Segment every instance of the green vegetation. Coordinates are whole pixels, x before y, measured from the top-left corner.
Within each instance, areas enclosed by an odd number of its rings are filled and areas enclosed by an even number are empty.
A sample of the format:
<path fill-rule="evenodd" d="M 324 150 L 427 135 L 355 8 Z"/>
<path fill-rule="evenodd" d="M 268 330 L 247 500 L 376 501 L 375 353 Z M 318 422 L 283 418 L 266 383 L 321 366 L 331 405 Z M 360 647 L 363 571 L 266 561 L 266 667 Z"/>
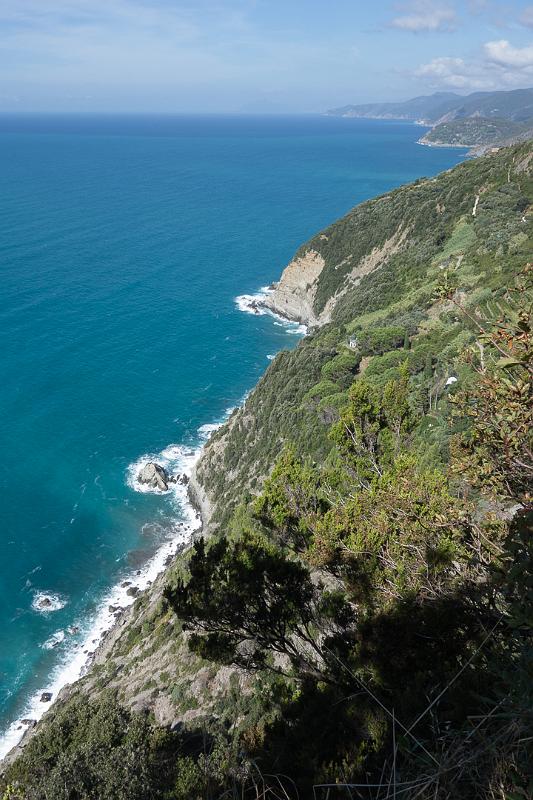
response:
<path fill-rule="evenodd" d="M 303 248 L 321 248 L 326 262 L 318 305 L 347 287 L 343 259 L 359 261 L 406 229 L 410 232 L 397 251 L 385 250 L 381 264 L 338 298 L 331 323 L 312 332 L 293 352 L 279 354 L 245 404 L 215 436 L 199 466 L 199 476 L 214 504 L 210 540 L 201 539 L 168 571 L 164 597 L 131 626 L 112 653 L 116 663 L 134 671 L 143 652 L 175 654 L 176 671 L 158 664 L 158 675 L 144 672 L 140 686 L 170 695 L 180 724 L 173 732 L 157 726 L 153 717 L 124 709 L 116 685 L 87 700 L 81 691 L 57 707 L 4 776 L 0 791 L 25 800 L 142 797 L 170 800 L 214 798 L 405 798 L 409 800 L 527 800 L 533 793 L 533 561 L 532 272 L 526 265 L 532 251 L 531 144 L 468 163 L 431 181 L 422 181 L 359 207 Z M 191 688 L 200 669 L 219 676 L 216 698 Z"/>
<path fill-rule="evenodd" d="M 510 138 L 521 135 L 533 127 L 533 118 L 527 123 L 513 122 L 507 119 L 474 117 L 476 118 L 459 118 L 449 122 L 445 122 L 437 125 L 422 138 L 424 143 L 444 144 L 450 146 L 466 146 L 470 147 L 482 145 L 497 145 Z"/>
<path fill-rule="evenodd" d="M 481 283 L 483 272 L 498 268 L 494 258 L 499 246 L 509 248 L 508 226 L 512 226 L 514 235 L 524 231 L 521 212 L 528 207 L 532 180 L 525 175 L 508 182 L 508 169 L 513 167 L 509 150 L 487 158 L 463 163 L 454 170 L 430 180 L 423 180 L 357 207 L 341 220 L 316 237 L 297 252 L 302 256 L 309 248 L 319 252 L 326 264 L 320 276 L 315 301 L 315 311 L 320 312 L 329 298 L 346 287 L 347 276 L 356 264 L 376 248 L 384 248 L 387 242 L 396 241 L 407 231 L 406 239 L 397 251 L 392 250 L 384 265 L 364 276 L 356 290 L 347 291 L 334 308 L 334 321 L 348 323 L 369 310 L 387 309 L 392 313 L 402 310 L 405 314 L 429 306 L 432 298 L 432 288 L 439 277 L 439 267 L 449 257 L 444 248 L 458 225 L 462 226 L 464 252 L 460 253 L 456 246 L 454 255 L 462 255 L 464 264 L 454 265 L 461 273 L 475 266 L 476 279 Z M 480 193 L 479 214 L 472 215 L 475 199 Z M 489 225 L 494 227 L 492 236 L 486 236 Z M 415 298 L 413 294 L 418 289 L 424 293 Z M 501 276 L 493 284 L 501 284 Z"/>
<path fill-rule="evenodd" d="M 94 704 L 76 695 L 69 703 L 56 709 L 48 726 L 38 737 L 33 738 L 24 751 L 24 757 L 18 759 L 10 769 L 10 781 L 17 787 L 25 787 L 20 796 L 26 798 L 43 798 L 79 797 L 103 800 L 133 800 L 147 797 L 146 786 L 150 787 L 151 796 L 158 796 L 158 787 L 164 787 L 174 772 L 174 751 L 169 749 L 174 738 L 162 729 L 154 726 L 142 715 L 132 714 L 119 706 L 111 699 Z"/>

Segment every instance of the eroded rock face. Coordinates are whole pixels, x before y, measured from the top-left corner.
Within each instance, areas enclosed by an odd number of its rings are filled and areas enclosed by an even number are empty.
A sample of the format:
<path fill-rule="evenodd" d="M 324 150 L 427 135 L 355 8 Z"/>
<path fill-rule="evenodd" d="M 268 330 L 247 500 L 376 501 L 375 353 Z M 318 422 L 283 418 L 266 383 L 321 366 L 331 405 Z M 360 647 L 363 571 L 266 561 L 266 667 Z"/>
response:
<path fill-rule="evenodd" d="M 323 257 L 316 251 L 312 249 L 303 255 L 292 260 L 285 269 L 279 282 L 275 286 L 274 291 L 264 300 L 264 305 L 279 314 L 289 319 L 313 325 L 318 321 L 313 311 L 313 305 L 319 278 L 325 264 Z"/>
<path fill-rule="evenodd" d="M 158 489 L 162 491 L 167 491 L 168 487 L 169 477 L 165 469 L 160 465 L 153 462 L 148 462 L 143 468 L 138 475 L 138 479 L 140 483 L 148 485 L 155 489 Z"/>

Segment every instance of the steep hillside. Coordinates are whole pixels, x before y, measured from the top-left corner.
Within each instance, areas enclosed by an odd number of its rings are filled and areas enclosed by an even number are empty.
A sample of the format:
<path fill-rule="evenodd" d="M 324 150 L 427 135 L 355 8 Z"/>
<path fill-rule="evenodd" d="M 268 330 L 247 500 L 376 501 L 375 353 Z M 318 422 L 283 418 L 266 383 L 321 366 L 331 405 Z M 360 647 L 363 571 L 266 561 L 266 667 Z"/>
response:
<path fill-rule="evenodd" d="M 467 162 L 435 178 L 424 179 L 356 207 L 343 218 L 315 236 L 298 250 L 293 260 L 285 270 L 273 294 L 266 299 L 265 304 L 280 313 L 312 325 L 332 321 L 349 321 L 368 307 L 389 306 L 392 300 L 413 295 L 414 288 L 419 288 L 430 298 L 432 285 L 439 273 L 438 256 L 444 251 L 443 242 L 455 240 L 459 224 L 466 232 L 463 245 L 471 254 L 471 260 L 478 264 L 480 244 L 485 233 L 490 234 L 483 246 L 493 253 L 496 240 L 490 232 L 491 223 L 504 228 L 506 237 L 523 232 L 522 211 L 528 206 L 528 197 L 521 192 L 524 181 L 507 180 L 515 169 L 522 170 L 520 149 L 497 154 L 477 162 Z M 317 266 L 311 275 L 300 266 L 310 260 Z M 305 298 L 300 307 L 297 298 Z"/>
<path fill-rule="evenodd" d="M 526 133 L 533 125 L 531 121 L 527 123 L 517 123 L 507 120 L 494 117 L 489 119 L 478 117 L 473 118 L 467 117 L 439 124 L 419 140 L 422 144 L 459 147 L 474 147 L 495 145 Z"/>
<path fill-rule="evenodd" d="M 523 271 L 533 252 L 533 146 L 530 142 L 464 164 L 435 178 L 421 180 L 358 206 L 299 248 L 266 303 L 274 310 L 312 326 L 294 351 L 279 353 L 242 407 L 210 438 L 191 482 L 191 492 L 201 506 L 208 540 L 181 554 L 120 619 L 86 676 L 55 704 L 3 778 L 11 797 L 38 800 L 69 798 L 199 800 L 209 797 L 346 797 L 345 784 L 357 784 L 366 797 L 384 800 L 401 784 L 405 799 L 527 797 L 533 770 L 527 751 L 532 734 L 529 641 L 531 630 L 531 557 L 527 527 L 531 505 L 531 274 Z"/>

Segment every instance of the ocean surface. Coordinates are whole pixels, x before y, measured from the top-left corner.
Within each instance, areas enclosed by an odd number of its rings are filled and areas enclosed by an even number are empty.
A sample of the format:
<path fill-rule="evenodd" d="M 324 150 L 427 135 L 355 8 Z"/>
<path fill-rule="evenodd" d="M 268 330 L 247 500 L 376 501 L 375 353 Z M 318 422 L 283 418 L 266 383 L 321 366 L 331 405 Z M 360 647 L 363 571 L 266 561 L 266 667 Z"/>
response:
<path fill-rule="evenodd" d="M 59 116 L 5 115 L 0 116 L 0 431 L 0 756 L 24 731 L 15 720 L 43 712 L 40 693 L 75 677 L 112 617 L 108 604 L 130 602 L 124 580 L 144 586 L 196 523 L 182 488 L 168 494 L 141 493 L 135 479 L 138 467 L 152 454 L 176 471 L 187 470 L 210 430 L 239 402 L 267 367 L 269 356 L 298 342 L 299 329 L 268 317 L 240 313 L 235 298 L 276 280 L 299 244 L 359 202 L 405 182 L 449 168 L 465 157 L 462 151 L 417 146 L 420 129 L 409 124 L 314 117 Z"/>

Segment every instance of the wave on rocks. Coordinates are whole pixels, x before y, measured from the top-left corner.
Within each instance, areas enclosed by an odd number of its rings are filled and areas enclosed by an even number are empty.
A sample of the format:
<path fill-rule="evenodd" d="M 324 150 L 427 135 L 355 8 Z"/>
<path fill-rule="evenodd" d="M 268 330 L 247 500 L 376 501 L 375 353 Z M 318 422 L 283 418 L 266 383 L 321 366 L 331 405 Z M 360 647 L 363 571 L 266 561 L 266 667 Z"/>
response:
<path fill-rule="evenodd" d="M 264 315 L 268 314 L 272 315 L 271 311 L 263 305 L 267 297 L 272 294 L 273 290 L 269 287 L 263 287 L 255 294 L 244 294 L 236 297 L 235 302 L 239 310 L 246 313 L 250 313 L 256 315 Z"/>
<path fill-rule="evenodd" d="M 293 321 L 287 319 L 264 305 L 265 301 L 274 291 L 271 287 L 263 287 L 255 294 L 243 294 L 235 298 L 235 303 L 239 311 L 257 316 L 269 315 L 275 319 L 275 325 L 285 328 L 286 332 L 290 334 L 302 336 L 306 335 L 308 330 L 306 325 Z"/>
<path fill-rule="evenodd" d="M 68 602 L 65 598 L 58 594 L 50 592 L 37 591 L 34 596 L 31 604 L 34 611 L 44 614 L 46 614 L 63 609 Z"/>
<path fill-rule="evenodd" d="M 65 641 L 65 630 L 58 630 L 47 639 L 41 646 L 44 649 L 49 650 L 53 649 L 57 647 Z"/>
<path fill-rule="evenodd" d="M 138 482 L 137 477 L 143 466 L 153 460 L 166 468 L 170 474 L 180 474 L 189 477 L 206 441 L 213 432 L 218 429 L 231 414 L 235 408 L 228 408 L 221 421 L 204 425 L 199 428 L 196 446 L 173 444 L 156 453 L 143 455 L 126 469 L 126 482 L 133 491 L 145 493 L 168 494 L 179 515 L 170 536 L 141 570 L 131 570 L 120 575 L 120 582 L 110 588 L 101 601 L 95 613 L 85 620 L 79 620 L 67 631 L 57 631 L 41 645 L 46 651 L 61 647 L 62 655 L 61 661 L 50 676 L 50 683 L 36 692 L 26 704 L 21 715 L 0 737 L 0 760 L 18 744 L 31 723 L 40 719 L 65 686 L 74 682 L 86 673 L 92 656 L 121 613 L 134 602 L 136 596 L 154 582 L 169 561 L 184 544 L 190 540 L 200 524 L 200 516 L 189 502 L 186 483 L 171 483 L 167 492 L 163 492 Z M 40 591 L 35 593 L 32 603 L 34 610 L 44 614 L 63 608 L 67 600 L 56 593 Z"/>

